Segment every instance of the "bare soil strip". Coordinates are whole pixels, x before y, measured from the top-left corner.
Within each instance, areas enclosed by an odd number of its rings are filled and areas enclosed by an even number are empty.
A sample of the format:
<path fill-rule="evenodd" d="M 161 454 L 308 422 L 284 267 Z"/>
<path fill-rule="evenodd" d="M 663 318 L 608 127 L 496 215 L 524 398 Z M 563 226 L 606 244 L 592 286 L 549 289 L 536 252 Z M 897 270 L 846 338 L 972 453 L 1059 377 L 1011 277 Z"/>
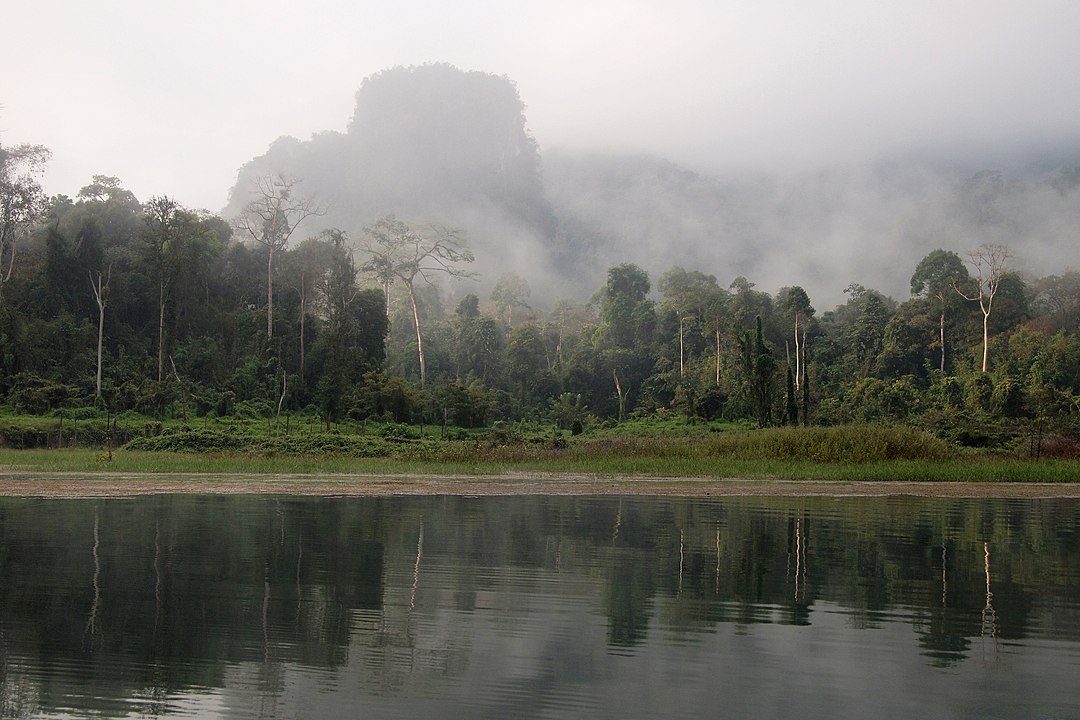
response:
<path fill-rule="evenodd" d="M 0 471 L 0 496 L 77 498 L 86 497 L 120 497 L 153 494 L 279 494 L 313 496 L 485 495 L 600 495 L 707 496 L 876 496 L 897 495 L 939 497 L 1054 498 L 1080 498 L 1080 484 L 1012 483 L 798 481 L 730 478 L 605 477 L 588 475 L 528 473 L 479 476 L 282 475 L 200 474 L 171 475 L 104 473 L 24 473 Z"/>

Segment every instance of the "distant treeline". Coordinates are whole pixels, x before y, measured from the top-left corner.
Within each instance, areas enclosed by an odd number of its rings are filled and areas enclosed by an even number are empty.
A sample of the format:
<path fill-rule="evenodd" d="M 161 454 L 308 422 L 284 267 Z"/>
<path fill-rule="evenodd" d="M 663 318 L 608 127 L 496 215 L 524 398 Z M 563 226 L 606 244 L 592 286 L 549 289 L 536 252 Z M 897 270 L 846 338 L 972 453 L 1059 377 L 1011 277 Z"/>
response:
<path fill-rule="evenodd" d="M 97 406 L 113 412 L 134 411 L 160 418 L 240 414 L 270 417 L 305 411 L 331 424 L 347 417 L 481 427 L 498 420 L 536 420 L 574 431 L 632 416 L 684 416 L 689 419 L 751 419 L 760 425 L 912 421 L 976 444 L 984 429 L 1003 426 L 1073 433 L 1080 417 L 1080 273 L 1028 279 L 1010 271 L 1008 247 L 983 245 L 965 258 L 938 249 L 910 269 L 912 296 L 901 302 L 858 284 L 846 288 L 847 302 L 821 313 L 797 284 L 770 295 L 742 276 L 722 284 L 710 270 L 673 267 L 655 280 L 632 263 L 609 268 L 606 283 L 586 302 L 564 301 L 547 310 L 530 307 L 530 286 L 514 272 L 502 273 L 486 297 L 440 290 L 440 279 L 467 275 L 473 255 L 453 227 L 409 224 L 390 215 L 352 234 L 334 230 L 304 240 L 293 236 L 302 217 L 321 212 L 316 200 L 298 197 L 288 177 L 265 177 L 239 217 L 229 220 L 188 210 L 163 196 L 141 203 L 115 179 L 99 176 L 75 197 L 42 198 L 19 218 L 5 208 L 0 285 L 0 399 L 13 412 L 45 415 L 64 408 Z M 40 190 L 12 150 L 4 150 L 4 193 L 29 198 Z"/>
<path fill-rule="evenodd" d="M 389 214 L 363 229 L 329 230 L 301 240 L 302 221 L 326 212 L 318 199 L 301 195 L 295 180 L 281 174 L 254 178 L 248 202 L 230 219 L 192 211 L 163 196 L 142 203 L 115 178 L 98 176 L 74 198 L 44 196 L 34 173 L 49 157 L 42 147 L 0 148 L 0 400 L 13 411 L 38 415 L 76 406 L 138 412 L 157 419 L 239 415 L 270 418 L 304 410 L 329 424 L 345 418 L 483 426 L 495 421 L 535 420 L 578 432 L 597 422 L 656 416 L 753 421 L 765 425 L 915 421 L 972 444 L 985 443 L 993 426 L 1034 432 L 1075 433 L 1080 422 L 1080 272 L 1031 279 L 1011 271 L 1009 247 L 983 244 L 964 258 L 939 248 L 908 269 L 913 296 L 899 302 L 861 284 L 847 287 L 847 301 L 826 312 L 816 311 L 806 291 L 796 284 L 769 295 L 741 276 L 721 284 L 711 268 L 670 268 L 655 280 L 631 262 L 612 267 L 589 301 L 564 300 L 545 310 L 531 307 L 529 283 L 512 271 L 487 280 L 485 297 L 462 293 L 474 259 L 466 237 L 454 227 L 412 224 Z"/>

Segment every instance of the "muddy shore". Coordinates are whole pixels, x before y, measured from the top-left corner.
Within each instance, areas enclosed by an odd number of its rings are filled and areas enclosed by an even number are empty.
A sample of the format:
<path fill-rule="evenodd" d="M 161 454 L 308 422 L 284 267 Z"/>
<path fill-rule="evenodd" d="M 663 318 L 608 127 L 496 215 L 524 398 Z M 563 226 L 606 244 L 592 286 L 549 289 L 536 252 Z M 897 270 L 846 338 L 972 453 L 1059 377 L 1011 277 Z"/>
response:
<path fill-rule="evenodd" d="M 155 494 L 279 494 L 314 496 L 478 495 L 610 495 L 707 496 L 875 496 L 898 495 L 935 497 L 1080 498 L 1080 484 L 1012 483 L 797 481 L 758 479 L 674 478 L 652 477 L 605 477 L 586 475 L 525 473 L 487 476 L 286 475 L 194 474 L 172 475 L 105 473 L 36 473 L 0 472 L 0 496 L 77 498 L 82 497 L 118 497 Z"/>

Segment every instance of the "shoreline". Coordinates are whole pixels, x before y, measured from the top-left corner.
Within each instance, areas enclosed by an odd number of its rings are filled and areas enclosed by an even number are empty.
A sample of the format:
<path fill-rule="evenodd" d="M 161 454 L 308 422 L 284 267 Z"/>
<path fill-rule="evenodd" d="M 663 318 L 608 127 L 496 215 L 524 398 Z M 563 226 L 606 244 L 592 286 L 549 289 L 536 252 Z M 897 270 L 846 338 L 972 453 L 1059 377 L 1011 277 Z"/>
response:
<path fill-rule="evenodd" d="M 471 496 L 545 495 L 574 496 L 599 495 L 717 497 L 733 496 L 890 496 L 1018 498 L 1080 498 L 1080 483 L 955 482 L 899 481 L 838 481 L 729 478 L 695 478 L 536 473 L 506 473 L 495 475 L 467 475 L 288 474 L 274 475 L 180 473 L 176 474 L 95 472 L 44 473 L 0 471 L 0 497 L 59 498 L 122 497 L 157 494 L 179 494 L 340 496 L 464 495 Z"/>

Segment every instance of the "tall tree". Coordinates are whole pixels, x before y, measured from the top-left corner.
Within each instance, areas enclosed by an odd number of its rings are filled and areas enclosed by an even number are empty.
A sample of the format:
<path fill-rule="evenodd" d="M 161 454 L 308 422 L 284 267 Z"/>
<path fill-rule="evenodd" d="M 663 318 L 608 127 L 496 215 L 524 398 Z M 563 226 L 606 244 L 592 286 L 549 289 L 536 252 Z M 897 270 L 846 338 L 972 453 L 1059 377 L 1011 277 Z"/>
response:
<path fill-rule="evenodd" d="M 956 287 L 956 292 L 969 301 L 978 301 L 983 317 L 983 346 L 982 373 L 988 372 L 989 343 L 989 323 L 994 299 L 998 292 L 1010 254 L 1010 249 L 1006 245 L 984 244 L 969 253 L 969 260 L 976 272 L 976 283 L 974 292 L 968 292 L 960 287 Z"/>
<path fill-rule="evenodd" d="M 772 424 L 772 412 L 776 363 L 771 350 L 765 340 L 761 315 L 755 317 L 755 329 L 752 337 L 749 331 L 742 331 L 739 341 L 741 346 L 744 370 L 749 387 L 752 410 L 759 427 L 766 427 Z"/>
<path fill-rule="evenodd" d="M 165 196 L 151 198 L 146 204 L 144 213 L 143 252 L 158 290 L 158 339 L 157 380 L 164 380 L 167 306 L 176 294 L 177 286 L 190 288 L 198 282 L 197 275 L 210 253 L 220 245 L 222 232 L 227 233 L 227 228 L 216 216 L 201 217 L 182 207 L 175 201 Z"/>
<path fill-rule="evenodd" d="M 921 260 L 911 278 L 911 292 L 913 296 L 925 296 L 933 301 L 939 314 L 939 342 L 940 348 L 939 371 L 944 374 L 946 367 L 946 313 L 951 307 L 951 300 L 956 297 L 955 288 L 967 286 L 969 274 L 960 257 L 955 252 L 936 249 Z"/>
<path fill-rule="evenodd" d="M 793 318 L 795 354 L 793 385 L 795 391 L 799 391 L 805 372 L 805 360 L 806 322 L 800 322 L 803 317 L 808 318 L 814 314 L 814 309 L 805 290 L 799 286 L 792 286 L 781 290 L 779 294 L 780 306 L 787 314 Z M 800 330 L 802 330 L 802 336 L 800 339 Z"/>
<path fill-rule="evenodd" d="M 491 293 L 490 298 L 495 304 L 500 316 L 505 316 L 507 329 L 512 329 L 512 317 L 514 309 L 518 307 L 530 309 L 525 300 L 532 293 L 526 280 L 516 273 L 511 271 L 500 275 Z"/>
<path fill-rule="evenodd" d="M 102 395 L 103 342 L 104 332 L 105 309 L 111 278 L 112 269 L 110 265 L 103 280 L 103 272 L 99 270 L 95 273 L 90 270 L 90 283 L 98 309 L 98 323 L 96 375 L 96 397 L 100 400 Z"/>
<path fill-rule="evenodd" d="M 9 148 L 0 147 L 0 304 L 3 304 L 3 287 L 11 278 L 16 259 L 18 242 L 26 233 L 33 222 L 40 218 L 45 209 L 46 199 L 41 185 L 38 179 L 51 155 L 50 151 L 43 146 L 22 144 Z"/>
<path fill-rule="evenodd" d="M 423 330 L 417 299 L 417 283 L 421 280 L 432 285 L 432 277 L 438 273 L 453 277 L 468 277 L 473 275 L 459 267 L 460 263 L 473 262 L 474 256 L 467 248 L 464 238 L 459 230 L 439 225 L 413 226 L 387 214 L 365 230 L 366 239 L 362 244 L 371 257 L 370 265 L 377 268 L 388 277 L 393 277 L 402 283 L 408 296 L 415 328 L 421 385 L 426 384 L 427 377 Z"/>
<path fill-rule="evenodd" d="M 267 249 L 267 339 L 273 339 L 273 282 L 274 264 L 277 253 L 284 249 L 300 224 L 309 217 L 325 214 L 325 210 L 310 197 L 298 196 L 295 191 L 298 180 L 280 173 L 272 176 L 261 176 L 255 179 L 252 199 L 245 205 L 239 217 L 234 222 L 236 229 L 245 236 Z"/>
<path fill-rule="evenodd" d="M 317 344 L 315 353 L 319 372 L 319 378 L 316 393 L 328 427 L 347 407 L 349 390 L 357 383 L 364 372 L 380 369 L 388 323 L 383 310 L 382 294 L 377 290 L 359 290 L 356 283 L 358 272 L 351 253 L 347 248 L 345 234 L 338 230 L 330 230 L 325 235 L 329 248 L 328 266 L 317 283 L 321 298 L 326 327 Z"/>
<path fill-rule="evenodd" d="M 711 292 L 703 308 L 703 331 L 712 335 L 714 342 L 714 358 L 715 384 L 718 388 L 721 383 L 722 333 L 732 324 L 731 311 L 731 296 L 729 292 L 718 287 L 715 291 Z"/>
<path fill-rule="evenodd" d="M 307 319 L 309 312 L 309 303 L 317 284 L 328 270 L 334 256 L 333 248 L 337 246 L 339 240 L 344 244 L 344 235 L 340 230 L 332 229 L 326 231 L 319 237 L 307 239 L 285 256 L 286 272 L 290 284 L 297 292 L 299 303 L 298 311 L 299 329 L 299 374 L 302 381 L 305 377 L 306 369 L 307 339 L 308 334 Z"/>
<path fill-rule="evenodd" d="M 701 317 L 709 301 L 719 288 L 715 277 L 696 270 L 689 271 L 676 265 L 667 271 L 658 279 L 657 288 L 665 297 L 665 305 L 675 312 L 678 319 L 679 377 L 685 376 L 685 334 L 687 323 Z"/>
<path fill-rule="evenodd" d="M 157 379 L 160 383 L 164 377 L 164 347 L 166 304 L 176 274 L 178 250 L 181 236 L 180 225 L 181 207 L 174 201 L 166 196 L 152 197 L 146 204 L 144 219 L 145 227 L 144 236 L 144 251 L 158 289 Z"/>
<path fill-rule="evenodd" d="M 882 349 L 884 342 L 885 330 L 892 313 L 886 298 L 877 291 L 856 285 L 851 285 L 845 290 L 851 297 L 851 302 L 855 303 L 857 314 L 847 336 L 848 354 L 859 377 L 869 376 Z"/>
<path fill-rule="evenodd" d="M 650 282 L 647 272 L 633 264 L 623 264 L 608 269 L 608 280 L 601 295 L 600 312 L 601 323 L 595 336 L 594 343 L 613 379 L 618 402 L 618 416 L 621 422 L 625 414 L 631 390 L 635 384 L 639 386 L 652 368 L 656 325 L 656 314 L 654 304 L 648 297 Z"/>

